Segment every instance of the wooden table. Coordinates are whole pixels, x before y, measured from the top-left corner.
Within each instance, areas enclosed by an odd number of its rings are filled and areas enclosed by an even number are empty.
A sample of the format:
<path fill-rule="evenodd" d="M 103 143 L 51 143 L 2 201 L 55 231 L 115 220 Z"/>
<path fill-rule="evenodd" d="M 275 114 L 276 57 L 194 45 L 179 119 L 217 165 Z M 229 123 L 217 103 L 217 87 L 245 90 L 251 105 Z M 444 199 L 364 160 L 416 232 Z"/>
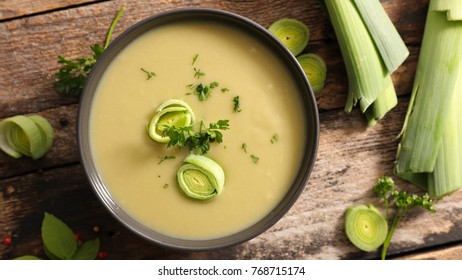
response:
<path fill-rule="evenodd" d="M 101 249 L 108 252 L 108 259 L 349 259 L 378 258 L 378 253 L 362 253 L 348 242 L 343 231 L 343 215 L 346 208 L 356 203 L 378 203 L 371 190 L 372 185 L 381 175 L 391 175 L 398 141 L 395 137 L 401 129 L 411 90 L 429 0 L 383 0 L 383 5 L 410 49 L 411 55 L 393 76 L 400 104 L 373 128 L 368 127 L 364 118 L 357 110 L 349 114 L 343 112 L 348 84 L 345 70 L 334 33 L 326 16 L 316 0 L 281 0 L 249 1 L 243 0 L 141 1 L 43 0 L 39 1 L 19 0 L 2 0 L 0 4 L 0 118 L 21 114 L 37 113 L 47 118 L 55 129 L 55 142 L 53 148 L 45 158 L 35 161 L 28 158 L 13 159 L 0 152 L 0 236 L 12 236 L 12 244 L 8 246 L 0 245 L 0 259 L 10 259 L 26 254 L 44 256 L 41 242 L 40 227 L 44 212 L 52 213 L 63 220 L 85 240 L 97 237 L 101 239 Z M 291 210 L 269 230 L 250 241 L 228 249 L 206 252 L 178 252 L 156 246 L 128 230 L 108 213 L 97 198 L 86 179 L 79 157 L 76 130 L 79 99 L 58 95 L 53 88 L 54 74 L 59 66 L 56 61 L 58 53 L 71 58 L 90 55 L 89 44 L 103 43 L 109 25 L 121 5 L 127 10 L 117 25 L 114 37 L 139 20 L 163 11 L 183 7 L 205 7 L 222 9 L 241 14 L 266 27 L 277 19 L 289 17 L 304 21 L 311 29 L 311 39 L 307 51 L 319 53 L 328 63 L 328 78 L 327 85 L 318 101 L 320 116 L 320 141 L 318 156 L 309 182 L 301 196 Z M 435 215 L 421 210 L 413 211 L 397 230 L 389 250 L 390 258 L 445 259 L 458 259 L 462 257 L 462 192 L 458 192 L 437 204 Z M 400 187 L 416 192 L 420 190 L 398 179 Z M 97 234 L 92 230 L 95 225 L 101 229 Z"/>

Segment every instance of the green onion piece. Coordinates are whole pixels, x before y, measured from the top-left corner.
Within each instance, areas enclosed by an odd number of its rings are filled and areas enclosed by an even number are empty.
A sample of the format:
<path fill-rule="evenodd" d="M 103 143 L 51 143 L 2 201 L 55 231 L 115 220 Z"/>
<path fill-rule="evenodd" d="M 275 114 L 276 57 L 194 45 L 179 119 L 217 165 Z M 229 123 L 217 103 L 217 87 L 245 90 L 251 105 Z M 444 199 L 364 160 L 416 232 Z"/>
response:
<path fill-rule="evenodd" d="M 303 23 L 295 19 L 283 18 L 271 24 L 268 30 L 285 45 L 292 54 L 296 56 L 302 52 L 308 44 L 309 39 L 310 35 L 308 27 Z"/>
<path fill-rule="evenodd" d="M 154 116 L 150 122 L 148 129 L 148 133 L 151 139 L 158 142 L 162 143 L 166 143 L 170 141 L 170 137 L 162 135 L 163 129 L 167 126 L 172 126 L 179 127 L 188 126 L 195 122 L 195 117 L 193 112 L 190 106 L 185 102 L 181 100 L 175 99 L 170 99 L 160 105 L 156 111 Z"/>
<path fill-rule="evenodd" d="M 432 0 L 428 11 L 425 29 L 411 98 L 406 117 L 401 134 L 402 138 L 398 147 L 395 173 L 400 177 L 427 190 L 431 196 L 441 196 L 452 192 L 462 186 L 462 179 L 460 173 L 462 162 L 462 114 L 459 107 L 462 101 L 462 59 L 460 46 L 462 46 L 462 20 L 454 20 L 462 8 L 459 1 L 444 1 Z"/>
<path fill-rule="evenodd" d="M 189 154 L 184 160 L 185 164 L 181 166 L 177 173 L 177 181 L 180 188 L 184 194 L 191 198 L 199 200 L 208 200 L 214 198 L 222 192 L 225 181 L 225 175 L 221 166 L 210 158 L 201 155 Z"/>
<path fill-rule="evenodd" d="M 368 206 L 360 204 L 346 210 L 345 217 L 345 231 L 348 238 L 358 249 L 369 252 L 375 250 L 383 244 L 386 238 L 388 231 L 388 226 L 387 222 L 383 216 L 374 206 L 370 205 Z"/>
<path fill-rule="evenodd" d="M 0 123 L 0 149 L 10 156 L 16 158 L 18 158 L 24 155 L 36 160 L 42 157 L 51 149 L 53 142 L 53 129 L 46 119 L 38 115 L 28 116 L 18 115 L 2 120 Z"/>
<path fill-rule="evenodd" d="M 327 69 L 326 63 L 319 55 L 311 53 L 307 53 L 309 54 L 304 54 L 297 57 L 299 63 L 306 75 L 309 81 L 315 95 L 318 95 L 324 87 L 326 79 Z"/>

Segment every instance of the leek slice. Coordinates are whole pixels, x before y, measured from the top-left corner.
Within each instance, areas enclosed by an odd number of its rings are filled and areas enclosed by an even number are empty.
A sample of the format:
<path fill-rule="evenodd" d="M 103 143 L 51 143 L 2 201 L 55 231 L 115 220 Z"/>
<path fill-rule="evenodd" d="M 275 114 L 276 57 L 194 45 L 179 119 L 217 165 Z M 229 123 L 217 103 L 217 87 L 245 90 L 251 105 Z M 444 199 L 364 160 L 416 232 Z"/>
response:
<path fill-rule="evenodd" d="M 325 61 L 319 55 L 311 53 L 307 53 L 309 54 L 304 54 L 297 57 L 297 60 L 305 73 L 309 81 L 315 95 L 318 95 L 324 87 L 327 73 L 327 67 Z"/>
<path fill-rule="evenodd" d="M 388 223 L 378 209 L 371 205 L 367 206 L 361 204 L 347 209 L 345 215 L 345 231 L 348 238 L 358 249 L 369 252 L 375 250 L 383 244 L 387 236 L 388 230 Z"/>
<path fill-rule="evenodd" d="M 225 181 L 225 175 L 221 166 L 210 158 L 201 155 L 189 154 L 184 160 L 185 164 L 181 166 L 177 173 L 177 181 L 180 188 L 184 194 L 191 198 L 199 200 L 208 200 L 214 198 L 222 192 Z"/>
<path fill-rule="evenodd" d="M 3 120 L 0 123 L 0 149 L 10 156 L 16 158 L 18 158 L 24 155 L 32 158 L 33 159 L 38 159 L 42 157 L 50 150 L 53 143 L 53 129 L 47 120 L 42 117 L 34 115 L 29 117 L 21 115 L 17 115 Z"/>
<path fill-rule="evenodd" d="M 158 142 L 162 143 L 166 143 L 170 141 L 170 137 L 162 135 L 163 129 L 167 126 L 172 126 L 179 127 L 188 126 L 195 122 L 195 117 L 193 112 L 190 106 L 185 102 L 181 100 L 175 99 L 170 99 L 160 105 L 156 111 L 154 116 L 150 122 L 148 129 L 148 134 L 150 138 Z"/>
<path fill-rule="evenodd" d="M 268 30 L 285 45 L 292 54 L 296 56 L 302 52 L 308 44 L 309 39 L 310 35 L 308 27 L 303 23 L 295 19 L 283 18 L 271 24 Z"/>

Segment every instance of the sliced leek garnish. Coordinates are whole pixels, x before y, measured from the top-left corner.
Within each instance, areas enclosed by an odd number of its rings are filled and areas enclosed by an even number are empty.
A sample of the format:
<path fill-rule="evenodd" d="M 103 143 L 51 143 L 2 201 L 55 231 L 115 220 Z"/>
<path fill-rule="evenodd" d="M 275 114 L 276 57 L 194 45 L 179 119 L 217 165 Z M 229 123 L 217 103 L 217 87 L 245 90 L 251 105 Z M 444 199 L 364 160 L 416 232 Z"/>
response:
<path fill-rule="evenodd" d="M 148 128 L 148 133 L 151 138 L 156 141 L 162 143 L 166 143 L 170 141 L 170 138 L 167 136 L 163 136 L 163 131 L 165 127 L 170 126 L 180 127 L 187 126 L 191 125 L 195 121 L 195 117 L 193 112 L 190 106 L 185 102 L 181 100 L 175 99 L 170 99 L 160 105 L 156 111 L 154 116 L 151 121 Z"/>
<path fill-rule="evenodd" d="M 319 94 L 324 87 L 326 78 L 327 71 L 327 67 L 325 61 L 318 55 L 311 53 L 307 53 L 309 54 L 304 54 L 297 57 L 298 61 L 306 75 L 315 94 Z"/>
<path fill-rule="evenodd" d="M 303 23 L 295 19 L 283 18 L 271 24 L 268 30 L 286 46 L 291 53 L 295 56 L 299 54 L 304 50 L 308 43 L 310 35 L 308 27 Z"/>
<path fill-rule="evenodd" d="M 189 154 L 184 160 L 185 164 L 181 166 L 177 173 L 177 180 L 180 188 L 184 194 L 191 198 L 199 200 L 208 200 L 214 198 L 222 192 L 225 181 L 225 175 L 221 166 L 211 159 L 205 156 L 201 155 Z"/>
<path fill-rule="evenodd" d="M 378 209 L 371 205 L 368 206 L 364 205 L 357 205 L 347 209 L 345 215 L 345 231 L 348 238 L 358 249 L 369 252 L 375 250 L 383 244 L 387 236 L 388 230 L 388 223 Z"/>
<path fill-rule="evenodd" d="M 23 155 L 31 157 L 33 159 L 38 159 L 44 156 L 52 147 L 54 137 L 53 134 L 53 129 L 46 119 L 38 115 L 28 116 L 19 115 L 2 120 L 0 123 L 0 149 L 10 156 L 16 158 L 22 157 Z"/>

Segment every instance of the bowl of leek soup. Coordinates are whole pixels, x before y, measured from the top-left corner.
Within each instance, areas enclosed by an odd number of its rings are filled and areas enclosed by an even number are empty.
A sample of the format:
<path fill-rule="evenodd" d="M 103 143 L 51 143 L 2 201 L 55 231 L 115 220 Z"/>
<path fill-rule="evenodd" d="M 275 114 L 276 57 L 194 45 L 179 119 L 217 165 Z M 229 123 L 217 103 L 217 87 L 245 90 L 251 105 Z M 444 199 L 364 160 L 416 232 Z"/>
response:
<path fill-rule="evenodd" d="M 199 8 L 168 11 L 140 21 L 114 40 L 98 60 L 87 81 L 79 110 L 78 134 L 81 159 L 90 183 L 103 204 L 123 224 L 140 235 L 158 244 L 181 250 L 209 250 L 235 245 L 255 237 L 271 227 L 289 210 L 305 187 L 316 157 L 319 133 L 318 116 L 315 99 L 306 77 L 296 60 L 284 46 L 264 28 L 248 19 L 226 11 Z"/>

